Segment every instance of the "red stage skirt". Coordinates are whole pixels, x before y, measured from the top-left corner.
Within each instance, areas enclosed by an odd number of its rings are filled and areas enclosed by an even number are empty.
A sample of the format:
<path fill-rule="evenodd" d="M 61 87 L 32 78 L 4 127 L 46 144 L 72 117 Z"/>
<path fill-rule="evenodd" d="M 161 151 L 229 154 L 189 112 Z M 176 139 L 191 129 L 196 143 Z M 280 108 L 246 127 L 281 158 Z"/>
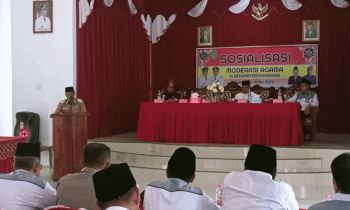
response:
<path fill-rule="evenodd" d="M 301 145 L 304 141 L 300 114 L 302 106 L 298 103 L 285 103 L 275 104 L 271 103 L 253 104 L 221 103 L 204 104 L 166 103 L 143 102 L 140 108 L 137 136 L 137 138 L 144 141 L 157 142 L 201 143 L 218 143 L 241 144 L 251 145 L 251 144 L 274 145 Z"/>

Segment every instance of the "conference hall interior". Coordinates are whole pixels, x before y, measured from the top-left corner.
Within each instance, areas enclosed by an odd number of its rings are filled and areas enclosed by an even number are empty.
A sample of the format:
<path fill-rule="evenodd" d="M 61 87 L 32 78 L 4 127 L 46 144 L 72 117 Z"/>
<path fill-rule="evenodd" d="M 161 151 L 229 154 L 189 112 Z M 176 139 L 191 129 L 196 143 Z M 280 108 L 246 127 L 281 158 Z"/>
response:
<path fill-rule="evenodd" d="M 127 163 L 142 192 L 150 181 L 167 181 L 166 171 L 169 159 L 177 148 L 186 147 L 196 154 L 196 179 L 189 185 L 199 187 L 215 201 L 217 184 L 224 184 L 225 177 L 233 171 L 243 172 L 250 145 L 265 145 L 277 150 L 277 174 L 274 180 L 286 182 L 292 187 L 300 209 L 305 209 L 323 200 L 325 194 L 335 195 L 331 167 L 332 160 L 339 155 L 350 151 L 350 0 L 98 0 L 50 1 L 0 0 L 0 173 L 9 173 L 13 171 L 14 156 L 18 142 L 36 143 L 41 149 L 41 176 L 55 188 L 59 179 L 66 174 L 79 172 L 82 168 L 83 148 L 87 143 L 103 143 L 111 149 L 111 164 Z"/>

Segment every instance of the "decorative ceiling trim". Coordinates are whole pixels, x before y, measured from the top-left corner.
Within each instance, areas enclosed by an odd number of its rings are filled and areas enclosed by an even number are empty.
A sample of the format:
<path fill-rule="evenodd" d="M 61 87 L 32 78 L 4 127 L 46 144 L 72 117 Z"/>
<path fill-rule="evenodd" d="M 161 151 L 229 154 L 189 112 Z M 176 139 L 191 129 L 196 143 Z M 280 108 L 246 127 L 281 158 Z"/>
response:
<path fill-rule="evenodd" d="M 132 1 L 133 0 L 128 0 L 128 3 L 131 14 L 134 15 L 138 12 L 137 11 L 136 7 Z"/>
<path fill-rule="evenodd" d="M 201 2 L 197 4 L 194 8 L 190 10 L 187 14 L 192 17 L 198 17 L 203 14 L 204 11 L 207 5 L 208 1 L 209 0 L 202 0 Z"/>
<path fill-rule="evenodd" d="M 141 17 L 142 23 L 143 21 L 143 26 L 146 30 L 147 36 L 148 34 L 149 40 L 153 43 L 151 44 L 157 43 L 160 39 L 160 38 L 166 31 L 175 20 L 176 16 L 176 14 L 171 15 L 167 21 L 163 15 L 158 15 L 152 22 L 152 18 L 148 14 L 146 20 L 144 14 L 142 14 Z"/>
<path fill-rule="evenodd" d="M 349 6 L 349 3 L 347 1 L 343 0 L 330 0 L 334 6 L 335 6 L 339 8 L 345 8 Z"/>
<path fill-rule="evenodd" d="M 296 0 L 282 0 L 283 3 L 286 8 L 293 11 L 300 9 L 302 6 L 302 4 Z"/>
<path fill-rule="evenodd" d="M 88 16 L 90 15 L 93 9 L 94 1 L 94 0 L 91 1 L 90 4 L 89 4 L 87 0 L 79 0 L 79 28 L 82 28 L 83 24 L 87 21 Z"/>
<path fill-rule="evenodd" d="M 238 14 L 243 12 L 248 6 L 250 2 L 250 0 L 241 0 L 241 1 L 234 5 L 229 8 L 229 11 L 235 14 Z"/>

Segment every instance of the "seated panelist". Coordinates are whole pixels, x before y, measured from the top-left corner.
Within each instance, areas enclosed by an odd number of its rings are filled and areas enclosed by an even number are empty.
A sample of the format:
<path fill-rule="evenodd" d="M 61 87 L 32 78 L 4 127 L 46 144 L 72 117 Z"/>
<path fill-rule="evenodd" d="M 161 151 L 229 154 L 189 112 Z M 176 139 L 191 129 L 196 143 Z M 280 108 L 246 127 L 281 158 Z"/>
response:
<path fill-rule="evenodd" d="M 310 85 L 312 84 L 311 81 L 310 81 L 306 79 L 302 79 L 301 84 L 301 92 L 298 92 L 291 98 L 286 102 L 298 102 L 300 103 L 302 107 L 301 111 L 301 117 L 304 118 L 309 117 L 310 113 L 309 114 L 309 110 L 311 106 L 318 107 L 319 105 L 319 103 L 317 95 L 318 94 L 313 91 L 310 91 Z"/>
<path fill-rule="evenodd" d="M 82 99 L 76 98 L 75 95 L 74 88 L 72 87 L 66 87 L 65 90 L 66 99 L 61 101 L 58 105 L 56 110 L 55 113 L 55 114 L 64 113 L 83 113 L 87 112 L 85 105 Z"/>
<path fill-rule="evenodd" d="M 234 99 L 236 100 L 241 99 L 249 99 L 251 97 L 260 97 L 260 95 L 256 94 L 255 93 L 250 91 L 251 87 L 250 85 L 250 81 L 248 80 L 246 81 L 242 81 L 242 92 L 237 94 Z"/>
<path fill-rule="evenodd" d="M 167 102 L 178 102 L 180 97 L 178 93 L 176 91 L 178 88 L 174 81 L 172 80 L 170 80 L 168 85 L 167 90 L 163 95 L 165 95 L 164 101 Z"/>

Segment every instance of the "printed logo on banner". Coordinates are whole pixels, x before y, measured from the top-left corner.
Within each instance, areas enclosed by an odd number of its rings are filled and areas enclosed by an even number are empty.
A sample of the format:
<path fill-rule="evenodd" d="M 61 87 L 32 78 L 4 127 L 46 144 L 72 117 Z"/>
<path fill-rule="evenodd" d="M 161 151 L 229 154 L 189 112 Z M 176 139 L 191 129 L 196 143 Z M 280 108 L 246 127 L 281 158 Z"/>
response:
<path fill-rule="evenodd" d="M 308 48 L 304 50 L 304 56 L 308 58 L 310 58 L 314 56 L 315 54 L 315 50 L 311 49 L 312 48 Z"/>
<path fill-rule="evenodd" d="M 311 65 L 312 64 L 316 64 L 317 56 L 317 45 L 309 45 L 305 46 L 301 46 L 300 49 L 302 53 L 303 51 L 303 55 L 306 62 Z"/>
<path fill-rule="evenodd" d="M 216 60 L 217 56 L 217 51 L 211 51 L 210 54 L 212 60 Z"/>
<path fill-rule="evenodd" d="M 206 52 L 202 52 L 200 55 L 201 59 L 203 60 L 207 60 L 208 58 L 208 54 Z"/>
<path fill-rule="evenodd" d="M 206 66 L 208 61 L 209 61 L 209 56 L 208 56 L 211 52 L 213 50 L 205 49 L 200 49 L 196 52 L 198 53 L 197 64 L 202 67 Z"/>

